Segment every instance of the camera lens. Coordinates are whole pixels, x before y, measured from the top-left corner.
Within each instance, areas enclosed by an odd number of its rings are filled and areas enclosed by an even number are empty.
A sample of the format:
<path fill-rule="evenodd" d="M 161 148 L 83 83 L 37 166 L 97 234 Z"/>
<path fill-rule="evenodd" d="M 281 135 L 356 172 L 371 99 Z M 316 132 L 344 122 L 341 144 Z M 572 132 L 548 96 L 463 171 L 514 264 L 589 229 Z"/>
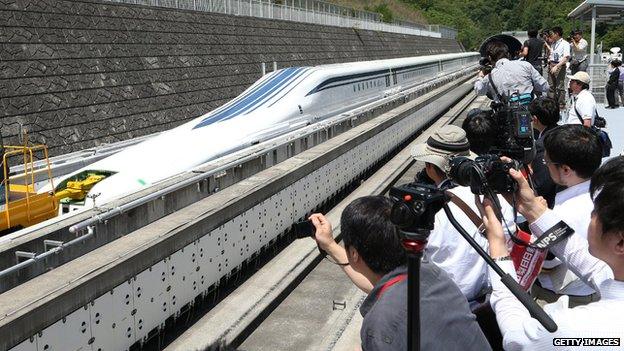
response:
<path fill-rule="evenodd" d="M 471 175 L 474 161 L 466 157 L 460 157 L 455 157 L 450 160 L 450 170 L 449 175 L 451 179 L 456 183 L 462 186 L 470 186 L 471 182 Z"/>

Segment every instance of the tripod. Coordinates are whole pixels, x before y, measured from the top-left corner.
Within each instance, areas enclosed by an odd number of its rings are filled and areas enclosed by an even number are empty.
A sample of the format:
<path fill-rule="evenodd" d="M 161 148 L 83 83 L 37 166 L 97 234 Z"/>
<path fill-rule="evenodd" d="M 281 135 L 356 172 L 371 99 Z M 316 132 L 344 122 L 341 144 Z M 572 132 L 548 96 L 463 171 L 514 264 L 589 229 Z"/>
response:
<path fill-rule="evenodd" d="M 430 231 L 428 230 L 423 230 L 419 233 L 415 233 L 403 232 L 402 244 L 407 252 L 408 262 L 408 277 L 407 281 L 408 287 L 408 299 L 407 303 L 408 315 L 407 325 L 408 337 L 407 349 L 410 351 L 416 351 L 420 350 L 420 308 L 419 304 L 420 300 L 420 266 L 424 248 L 425 248 Z"/>
<path fill-rule="evenodd" d="M 540 322 L 545 329 L 551 332 L 555 332 L 558 327 L 556 323 L 549 316 L 530 296 L 516 281 L 512 276 L 502 270 L 473 238 L 466 231 L 457 221 L 450 210 L 448 204 L 444 204 L 443 208 L 450 222 L 464 238 L 499 276 L 502 282 L 523 305 L 529 312 L 531 316 Z"/>
<path fill-rule="evenodd" d="M 412 232 L 401 231 L 402 235 L 402 244 L 407 252 L 408 262 L 408 297 L 407 306 L 408 310 L 407 323 L 408 338 L 407 347 L 409 351 L 420 351 L 420 269 L 421 261 L 430 231 L 423 229 L 419 229 L 416 233 Z M 516 281 L 513 277 L 503 271 L 483 249 L 457 221 L 450 210 L 448 204 L 444 204 L 443 208 L 451 223 L 465 239 L 497 274 L 501 277 L 501 281 L 527 309 L 533 318 L 537 319 L 548 331 L 553 332 L 558 328 L 555 322 L 551 319 Z"/>

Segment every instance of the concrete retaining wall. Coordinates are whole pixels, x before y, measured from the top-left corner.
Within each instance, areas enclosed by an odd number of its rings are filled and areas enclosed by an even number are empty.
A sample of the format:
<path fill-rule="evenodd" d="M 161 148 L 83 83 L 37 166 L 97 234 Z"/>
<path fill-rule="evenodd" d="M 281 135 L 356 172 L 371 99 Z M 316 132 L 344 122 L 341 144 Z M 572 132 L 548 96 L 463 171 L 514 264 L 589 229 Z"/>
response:
<path fill-rule="evenodd" d="M 276 60 L 279 67 L 323 64 L 455 52 L 462 51 L 454 40 L 414 36 L 264 19 L 132 5 L 123 5 L 99 1 L 37 0 L 5 0 L 0 2 L 0 125 L 5 144 L 18 143 L 17 136 L 21 125 L 29 131 L 31 140 L 48 144 L 52 155 L 59 155 L 104 143 L 122 140 L 168 129 L 209 111 L 231 99 L 260 77 L 261 62 L 266 62 L 269 69 Z"/>

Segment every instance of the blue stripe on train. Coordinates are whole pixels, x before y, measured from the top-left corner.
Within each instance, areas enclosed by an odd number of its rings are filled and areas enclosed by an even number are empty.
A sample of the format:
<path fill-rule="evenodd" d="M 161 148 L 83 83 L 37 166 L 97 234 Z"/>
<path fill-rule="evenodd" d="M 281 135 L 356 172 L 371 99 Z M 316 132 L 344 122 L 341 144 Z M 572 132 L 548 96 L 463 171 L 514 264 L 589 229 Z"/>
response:
<path fill-rule="evenodd" d="M 255 89 L 244 97 L 238 99 L 236 103 L 223 110 L 209 116 L 196 125 L 193 129 L 200 128 L 222 120 L 226 120 L 244 113 L 251 108 L 258 104 L 262 103 L 265 97 L 272 92 L 290 81 L 292 77 L 304 68 L 285 68 L 275 76 Z"/>
<path fill-rule="evenodd" d="M 290 79 L 288 84 L 284 85 L 269 96 L 265 100 L 265 102 L 271 99 L 279 94 L 286 89 L 292 86 L 295 81 L 300 77 L 304 75 L 305 73 L 309 71 L 309 69 L 302 69 L 302 70 Z M 260 107 L 264 105 L 265 104 L 259 104 L 252 108 L 253 109 L 247 111 L 246 113 L 250 113 L 254 111 Z M 281 99 L 277 99 L 277 100 L 267 107 L 271 107 L 274 104 L 280 100 Z M 297 85 L 295 84 L 289 91 Z"/>
<path fill-rule="evenodd" d="M 246 94 L 243 95 L 236 98 L 231 105 L 219 110 L 215 111 L 211 113 L 199 123 L 193 129 L 202 127 L 211 124 L 220 120 L 224 117 L 236 111 L 245 106 L 248 102 L 253 100 L 258 92 L 273 84 L 277 80 L 282 79 L 285 74 L 289 73 L 284 71 L 279 72 Z"/>
<path fill-rule="evenodd" d="M 297 68 L 295 69 L 288 69 L 290 74 L 282 79 L 282 80 L 270 85 L 267 85 L 263 91 L 259 91 L 258 94 L 261 94 L 256 99 L 237 111 L 233 111 L 236 113 L 231 114 L 225 118 L 219 120 L 226 120 L 241 114 L 247 114 L 259 107 L 263 105 L 269 99 L 274 96 L 273 92 L 280 90 L 284 87 L 287 86 L 299 76 L 300 72 L 305 71 L 305 68 Z"/>

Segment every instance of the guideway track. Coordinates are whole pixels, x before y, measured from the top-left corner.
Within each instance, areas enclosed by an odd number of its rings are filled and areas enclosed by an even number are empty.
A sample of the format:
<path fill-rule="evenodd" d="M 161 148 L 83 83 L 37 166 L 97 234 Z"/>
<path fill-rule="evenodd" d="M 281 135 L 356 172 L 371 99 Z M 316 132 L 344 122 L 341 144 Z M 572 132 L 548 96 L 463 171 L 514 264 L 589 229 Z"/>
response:
<path fill-rule="evenodd" d="M 165 350 L 175 350 L 208 349 L 212 346 L 227 345 L 243 350 L 343 350 L 352 350 L 355 342 L 359 341 L 359 314 L 357 308 L 364 295 L 346 277 L 339 267 L 321 259 L 312 240 L 303 239 L 293 243 L 182 335 Z M 343 208 L 355 198 L 367 195 L 384 193 L 393 184 L 409 174 L 412 181 L 414 164 L 409 151 L 414 143 L 422 142 L 436 129 L 447 123 L 460 123 L 469 109 L 482 106 L 483 100 L 470 93 L 422 133 L 412 143 L 383 166 L 351 194 L 325 215 L 335 225 L 334 234 L 339 235 L 339 218 Z M 469 82 L 455 89 L 464 95 L 472 88 Z M 261 296 L 268 288 L 269 292 Z"/>

